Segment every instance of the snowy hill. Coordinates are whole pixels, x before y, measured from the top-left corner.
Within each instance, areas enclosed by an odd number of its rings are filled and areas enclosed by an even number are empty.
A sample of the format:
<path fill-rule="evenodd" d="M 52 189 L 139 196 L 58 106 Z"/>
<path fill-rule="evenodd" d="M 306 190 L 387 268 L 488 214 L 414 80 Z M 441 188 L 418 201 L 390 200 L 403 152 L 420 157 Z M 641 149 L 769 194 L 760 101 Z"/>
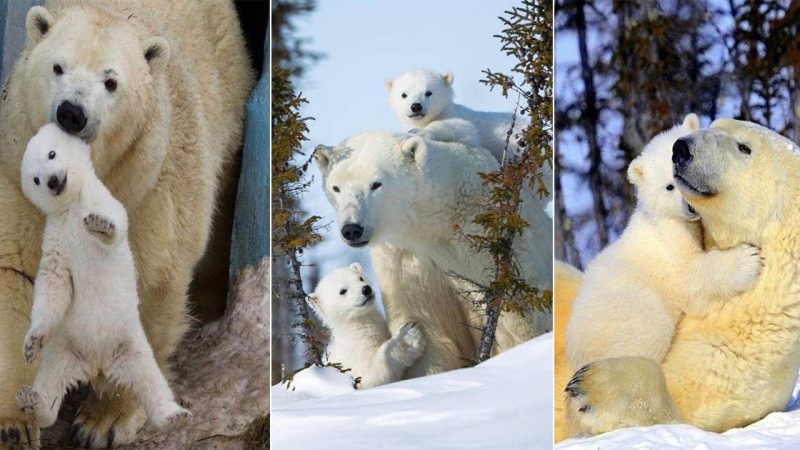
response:
<path fill-rule="evenodd" d="M 395 383 L 371 389 L 319 398 L 319 386 L 332 381 L 323 379 L 316 383 L 303 382 L 310 390 L 289 392 L 283 385 L 272 386 L 271 448 L 276 450 L 307 449 L 375 449 L 527 449 L 552 448 L 552 410 L 553 336 L 549 333 L 510 350 L 475 367 Z"/>

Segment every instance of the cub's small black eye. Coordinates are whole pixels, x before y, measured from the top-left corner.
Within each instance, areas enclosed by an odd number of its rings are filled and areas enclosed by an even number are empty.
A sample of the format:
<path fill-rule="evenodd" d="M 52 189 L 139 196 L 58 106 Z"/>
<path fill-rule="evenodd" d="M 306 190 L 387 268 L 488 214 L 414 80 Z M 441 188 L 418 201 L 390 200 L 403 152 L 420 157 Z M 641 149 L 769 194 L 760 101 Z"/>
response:
<path fill-rule="evenodd" d="M 59 64 L 55 64 L 53 67 L 53 69 L 54 73 L 58 76 L 63 75 L 63 69 L 61 65 Z"/>
<path fill-rule="evenodd" d="M 364 281 L 363 277 L 359 277 L 359 279 L 361 282 L 365 282 Z"/>
<path fill-rule="evenodd" d="M 742 143 L 738 144 L 738 148 L 741 153 L 746 154 L 748 155 L 752 153 L 752 152 L 751 148 L 744 144 L 740 144 Z"/>
<path fill-rule="evenodd" d="M 430 91 L 426 91 L 425 93 L 425 97 L 429 97 L 432 96 L 432 92 Z"/>
<path fill-rule="evenodd" d="M 337 186 L 333 186 L 332 188 L 334 192 L 338 193 L 340 192 L 340 188 Z"/>
<path fill-rule="evenodd" d="M 401 96 L 403 99 L 407 98 L 407 94 L 406 93 L 402 93 Z"/>
<path fill-rule="evenodd" d="M 373 182 L 370 187 L 370 190 L 376 190 L 382 186 L 382 183 L 380 182 Z"/>
<path fill-rule="evenodd" d="M 117 88 L 117 81 L 113 79 L 107 79 L 104 84 L 107 91 L 110 92 L 114 92 Z"/>
<path fill-rule="evenodd" d="M 666 187 L 667 192 L 668 191 L 670 191 L 674 190 L 674 185 L 672 184 L 668 184 Z"/>
<path fill-rule="evenodd" d="M 339 295 L 345 295 L 347 291 L 347 289 L 341 289 L 339 293 L 341 294 Z"/>
<path fill-rule="evenodd" d="M 52 160 L 56 158 L 56 152 L 54 151 L 50 151 L 48 155 L 48 159 Z"/>
<path fill-rule="evenodd" d="M 38 186 L 40 183 L 40 181 L 38 177 L 34 177 L 34 183 Z"/>

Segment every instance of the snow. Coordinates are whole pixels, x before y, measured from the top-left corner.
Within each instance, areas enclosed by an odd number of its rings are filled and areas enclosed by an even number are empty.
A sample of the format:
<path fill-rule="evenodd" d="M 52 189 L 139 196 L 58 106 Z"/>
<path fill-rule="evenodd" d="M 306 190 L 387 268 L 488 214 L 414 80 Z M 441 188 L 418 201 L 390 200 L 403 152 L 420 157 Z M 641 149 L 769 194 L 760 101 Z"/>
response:
<path fill-rule="evenodd" d="M 628 428 L 585 439 L 572 439 L 561 442 L 556 448 L 560 450 L 571 450 L 608 448 L 709 449 L 739 449 L 743 450 L 754 449 L 800 449 L 800 383 L 797 383 L 788 405 L 787 412 L 776 412 L 753 424 L 744 428 L 731 429 L 721 434 L 703 431 L 695 427 L 683 424 Z"/>
<path fill-rule="evenodd" d="M 450 449 L 525 449 L 552 448 L 552 411 L 553 335 L 548 333 L 507 351 L 477 366 L 339 395 L 323 392 L 321 396 L 313 397 L 307 392 L 287 391 L 283 385 L 272 386 L 271 394 L 271 448 L 278 450 L 305 449 Z"/>
<path fill-rule="evenodd" d="M 295 374 L 288 386 L 283 388 L 308 398 L 333 396 L 348 393 L 354 391 L 354 381 L 351 375 L 342 372 L 332 367 L 311 366 Z"/>

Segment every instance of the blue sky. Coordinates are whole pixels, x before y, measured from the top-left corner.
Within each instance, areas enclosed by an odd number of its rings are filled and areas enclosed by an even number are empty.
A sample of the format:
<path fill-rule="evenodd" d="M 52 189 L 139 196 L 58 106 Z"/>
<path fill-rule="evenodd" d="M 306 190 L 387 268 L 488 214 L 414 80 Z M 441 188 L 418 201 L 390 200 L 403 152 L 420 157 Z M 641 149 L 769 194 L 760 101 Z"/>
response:
<path fill-rule="evenodd" d="M 321 0 L 312 14 L 298 21 L 298 36 L 309 38 L 308 48 L 325 54 L 324 59 L 311 66 L 296 86 L 310 102 L 302 113 L 315 118 L 309 125 L 309 140 L 305 148 L 308 153 L 318 144 L 334 145 L 351 135 L 374 129 L 403 131 L 389 107 L 384 81 L 413 68 L 422 67 L 455 73 L 454 88 L 457 102 L 475 109 L 491 111 L 513 111 L 516 99 L 506 99 L 479 83 L 484 69 L 508 72 L 514 61 L 501 53 L 499 40 L 493 36 L 503 29 L 498 17 L 511 7 L 519 4 L 519 0 L 413 1 L 352 1 L 340 2 Z M 303 203 L 306 212 L 323 216 L 322 223 L 333 222 L 334 226 L 324 236 L 324 241 L 313 248 L 306 256 L 306 262 L 318 264 L 320 275 L 358 260 L 368 268 L 368 250 L 351 250 L 342 241 L 335 226 L 335 214 L 323 194 L 318 173 L 314 166 L 311 174 L 316 179 Z"/>

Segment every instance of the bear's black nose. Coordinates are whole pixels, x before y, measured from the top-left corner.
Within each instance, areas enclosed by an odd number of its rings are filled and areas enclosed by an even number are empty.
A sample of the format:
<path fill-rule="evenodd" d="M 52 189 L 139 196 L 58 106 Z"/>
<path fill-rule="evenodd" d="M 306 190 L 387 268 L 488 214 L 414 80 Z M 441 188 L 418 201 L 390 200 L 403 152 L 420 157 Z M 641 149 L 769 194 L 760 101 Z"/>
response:
<path fill-rule="evenodd" d="M 58 125 L 65 131 L 71 134 L 78 134 L 84 129 L 87 123 L 87 118 L 82 108 L 68 101 L 64 101 L 58 106 L 56 117 Z"/>
<path fill-rule="evenodd" d="M 688 144 L 686 140 L 682 139 L 678 139 L 673 146 L 672 160 L 675 165 L 681 166 L 685 166 L 692 159 L 692 155 Z"/>
<path fill-rule="evenodd" d="M 51 176 L 50 176 L 47 182 L 47 187 L 51 190 L 55 191 L 58 188 L 59 184 L 59 180 L 57 176 L 53 175 Z"/>
<path fill-rule="evenodd" d="M 422 111 L 422 105 L 419 103 L 413 103 L 410 107 L 411 111 L 415 113 L 418 113 Z"/>
<path fill-rule="evenodd" d="M 368 296 L 372 295 L 372 290 L 370 286 L 369 285 L 365 285 L 362 289 L 362 293 L 363 295 Z"/>
<path fill-rule="evenodd" d="M 341 229 L 341 234 L 346 241 L 351 242 L 357 242 L 363 235 L 364 230 L 362 226 L 353 223 L 349 223 L 344 225 Z"/>

